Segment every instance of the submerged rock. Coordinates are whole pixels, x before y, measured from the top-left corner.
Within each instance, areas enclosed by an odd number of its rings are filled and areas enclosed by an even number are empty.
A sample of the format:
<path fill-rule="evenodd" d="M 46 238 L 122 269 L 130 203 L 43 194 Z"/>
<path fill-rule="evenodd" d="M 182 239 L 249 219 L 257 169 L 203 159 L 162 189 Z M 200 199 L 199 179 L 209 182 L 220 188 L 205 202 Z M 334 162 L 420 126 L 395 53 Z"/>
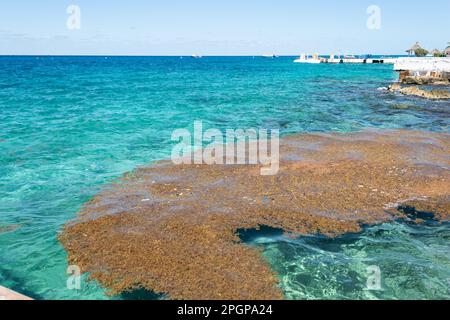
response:
<path fill-rule="evenodd" d="M 104 190 L 84 206 L 78 218 L 65 226 L 59 238 L 68 253 L 69 263 L 77 265 L 114 294 L 142 288 L 176 299 L 279 299 L 283 297 L 276 275 L 257 249 L 242 244 L 238 232 L 263 226 L 281 229 L 292 235 L 309 234 L 323 234 L 331 237 L 346 233 L 360 231 L 363 225 L 371 225 L 396 219 L 419 219 L 421 215 L 412 215 L 410 210 L 396 210 L 400 208 L 413 208 L 419 212 L 430 212 L 437 221 L 450 220 L 450 170 L 450 134 L 400 130 L 402 131 L 374 131 L 346 134 L 299 135 L 285 138 L 280 145 L 280 172 L 274 176 L 261 176 L 258 165 L 175 165 L 167 160 L 135 171 L 133 175 L 126 175 L 122 182 Z"/>
<path fill-rule="evenodd" d="M 0 225 L 0 234 L 3 233 L 12 232 L 20 228 L 22 226 L 18 224 L 14 224 L 12 225 Z"/>
<path fill-rule="evenodd" d="M 410 107 L 410 106 L 406 104 L 394 104 L 389 107 L 392 109 L 397 109 L 402 110 L 411 108 Z"/>

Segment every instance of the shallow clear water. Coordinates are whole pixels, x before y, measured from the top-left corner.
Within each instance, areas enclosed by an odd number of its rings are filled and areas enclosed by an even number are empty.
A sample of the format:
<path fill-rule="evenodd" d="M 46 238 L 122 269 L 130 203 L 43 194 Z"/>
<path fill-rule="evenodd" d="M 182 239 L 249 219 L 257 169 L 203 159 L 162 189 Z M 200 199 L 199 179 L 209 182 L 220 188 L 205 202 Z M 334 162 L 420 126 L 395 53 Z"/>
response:
<path fill-rule="evenodd" d="M 74 218 L 81 205 L 100 190 L 102 186 L 138 166 L 169 156 L 173 145 L 170 140 L 172 130 L 179 128 L 192 128 L 193 120 L 203 120 L 205 127 L 228 128 L 279 128 L 283 134 L 320 131 L 354 131 L 369 127 L 388 128 L 406 128 L 439 131 L 447 131 L 450 122 L 448 102 L 402 97 L 377 90 L 395 80 L 397 76 L 389 65 L 305 65 L 292 63 L 293 56 L 270 60 L 257 57 L 207 57 L 199 60 L 176 57 L 0 57 L 0 226 L 11 226 L 11 231 L 0 233 L 0 284 L 41 299 L 108 298 L 94 282 L 83 283 L 81 291 L 67 290 L 66 285 L 66 254 L 56 239 L 58 230 L 67 221 Z M 302 244 L 289 243 L 289 247 L 276 244 L 281 256 L 268 254 L 276 270 L 280 272 L 283 288 L 289 298 L 367 297 L 351 291 L 359 291 L 359 286 L 351 283 L 331 294 L 326 290 L 334 276 L 334 268 L 341 268 L 350 274 L 360 267 L 358 260 L 327 268 L 313 268 L 308 260 L 300 260 Z M 448 274 L 450 266 L 445 258 L 432 260 L 431 266 L 443 271 L 439 273 L 427 268 L 421 268 L 413 258 L 411 272 L 421 270 L 431 283 L 441 283 Z M 421 296 L 421 287 L 395 280 L 395 289 L 399 297 Z M 429 245 L 430 254 L 439 256 L 443 247 L 448 251 L 448 234 L 443 238 L 442 233 L 432 231 L 428 237 L 437 243 L 444 239 L 441 246 Z M 304 268 L 319 273 L 313 285 L 298 287 L 302 280 L 299 272 Z M 329 254 L 317 252 L 313 263 L 329 265 Z M 398 250 L 385 246 L 377 249 L 383 253 L 380 257 L 399 256 Z M 364 251 L 369 242 L 363 234 L 359 240 Z M 286 261 L 292 264 L 293 273 L 285 271 Z M 421 250 L 420 243 L 409 241 L 415 250 Z M 347 249 L 339 255 L 361 254 Z M 386 268 L 387 272 L 395 275 L 396 268 Z M 267 244 L 266 252 L 273 250 L 273 244 Z M 290 255 L 293 247 L 299 253 Z"/>
<path fill-rule="evenodd" d="M 409 225 L 404 223 L 396 222 L 367 228 L 360 234 L 345 235 L 334 239 L 314 236 L 291 239 L 270 231 L 263 235 L 255 234 L 247 243 L 264 248 L 264 255 L 280 277 L 280 283 L 288 299 L 450 299 L 450 224 Z"/>

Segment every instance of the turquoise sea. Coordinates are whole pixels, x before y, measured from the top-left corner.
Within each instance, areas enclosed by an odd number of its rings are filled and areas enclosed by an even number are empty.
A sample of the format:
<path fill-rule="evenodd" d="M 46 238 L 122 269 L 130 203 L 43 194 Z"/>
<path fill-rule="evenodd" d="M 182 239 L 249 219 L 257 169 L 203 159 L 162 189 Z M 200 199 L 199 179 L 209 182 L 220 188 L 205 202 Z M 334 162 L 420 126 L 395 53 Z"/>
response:
<path fill-rule="evenodd" d="M 202 59 L 170 57 L 10 57 L 0 57 L 0 231 L 0 284 L 38 299 L 110 299 L 95 282 L 82 282 L 81 290 L 69 290 L 66 286 L 66 254 L 56 237 L 62 225 L 75 217 L 79 208 L 105 185 L 137 167 L 169 156 L 173 145 L 170 139 L 172 131 L 179 128 L 192 128 L 194 120 L 203 120 L 204 126 L 219 128 L 280 128 L 282 135 L 302 132 L 355 131 L 370 127 L 383 128 L 401 128 L 449 132 L 450 106 L 447 101 L 431 101 L 394 95 L 376 89 L 387 86 L 398 77 L 390 65 L 309 65 L 292 63 L 294 56 L 268 60 L 260 57 L 206 57 Z M 289 299 L 366 299 L 389 298 L 450 299 L 450 228 L 448 224 L 437 225 L 431 222 L 421 226 L 413 226 L 402 223 L 385 224 L 369 228 L 359 235 L 347 235 L 334 240 L 318 237 L 306 237 L 294 240 L 271 234 L 260 234 L 248 240 L 249 245 L 263 246 L 266 259 L 279 274 L 281 286 Z M 367 266 L 378 265 L 381 271 L 381 290 L 366 290 Z"/>

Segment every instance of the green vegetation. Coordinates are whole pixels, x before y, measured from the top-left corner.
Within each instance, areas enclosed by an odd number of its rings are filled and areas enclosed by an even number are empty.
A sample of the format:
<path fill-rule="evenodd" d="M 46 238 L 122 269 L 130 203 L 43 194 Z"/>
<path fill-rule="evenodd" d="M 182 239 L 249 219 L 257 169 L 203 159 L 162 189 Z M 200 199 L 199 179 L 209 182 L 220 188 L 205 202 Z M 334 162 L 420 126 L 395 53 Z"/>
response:
<path fill-rule="evenodd" d="M 428 50 L 421 48 L 419 48 L 415 50 L 415 55 L 418 57 L 422 57 L 426 56 L 429 52 Z"/>

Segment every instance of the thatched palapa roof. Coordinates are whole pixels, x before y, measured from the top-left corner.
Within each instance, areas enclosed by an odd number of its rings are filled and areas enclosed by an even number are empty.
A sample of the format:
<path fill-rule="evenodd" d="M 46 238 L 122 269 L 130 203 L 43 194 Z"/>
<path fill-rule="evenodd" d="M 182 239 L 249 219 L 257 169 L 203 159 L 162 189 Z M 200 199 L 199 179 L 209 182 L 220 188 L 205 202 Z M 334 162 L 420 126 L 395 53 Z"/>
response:
<path fill-rule="evenodd" d="M 432 56 L 433 55 L 442 53 L 437 49 L 435 49 L 431 51 Z"/>
<path fill-rule="evenodd" d="M 414 53 L 417 49 L 421 49 L 422 48 L 419 43 L 420 42 L 417 42 L 409 49 L 405 51 L 409 53 Z"/>

